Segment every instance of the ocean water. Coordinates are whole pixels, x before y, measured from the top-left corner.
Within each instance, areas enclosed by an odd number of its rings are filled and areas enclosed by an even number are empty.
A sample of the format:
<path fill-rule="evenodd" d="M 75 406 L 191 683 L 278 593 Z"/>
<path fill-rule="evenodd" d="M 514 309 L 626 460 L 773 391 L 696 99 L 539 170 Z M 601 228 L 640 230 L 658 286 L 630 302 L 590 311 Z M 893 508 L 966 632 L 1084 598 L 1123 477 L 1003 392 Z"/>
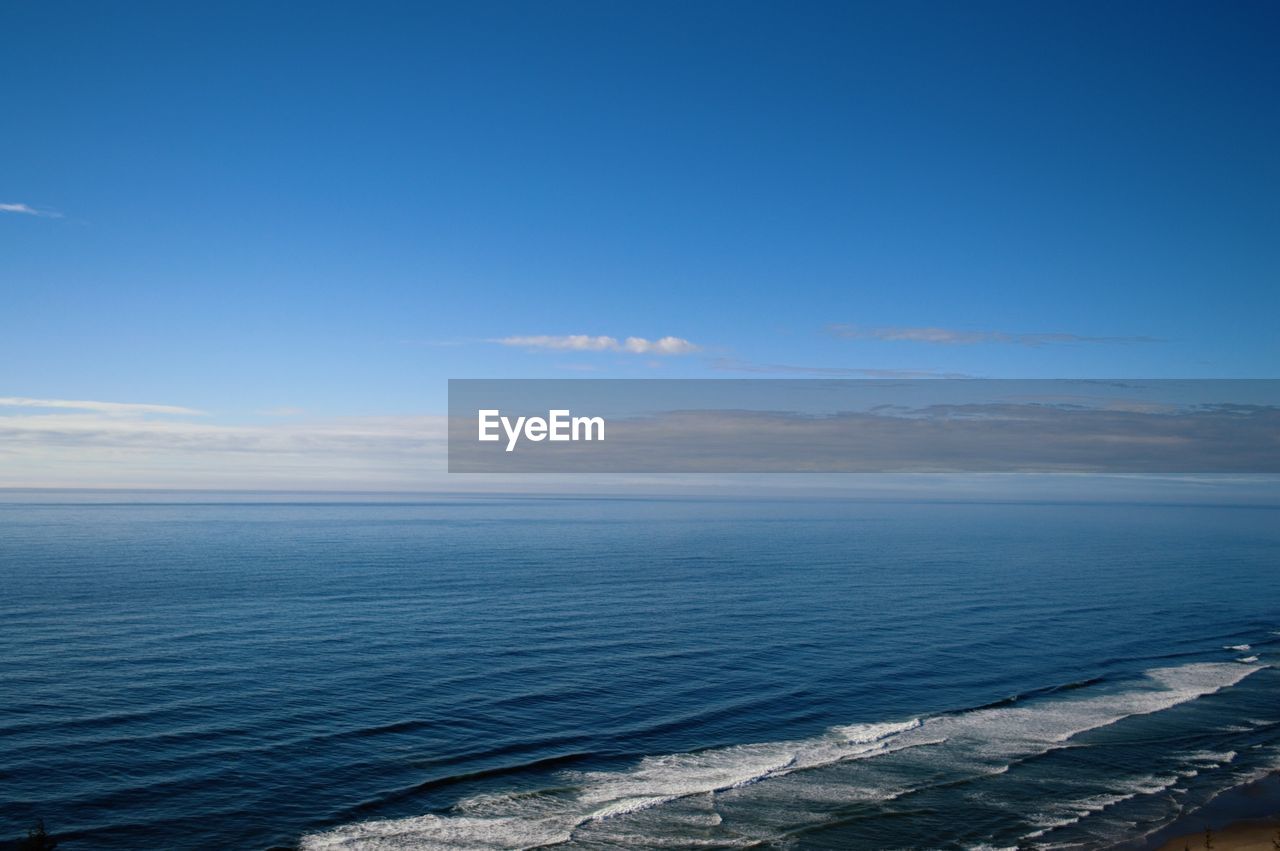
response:
<path fill-rule="evenodd" d="M 1143 836 L 1228 789 L 1280 766 L 1280 509 L 1267 507 L 1052 504 L 948 504 L 833 501 L 468 498 L 388 502 L 201 501 L 0 503 L 0 839 L 17 839 L 37 816 L 74 849 L 508 849 L 560 844 L 575 848 L 1139 848 Z"/>

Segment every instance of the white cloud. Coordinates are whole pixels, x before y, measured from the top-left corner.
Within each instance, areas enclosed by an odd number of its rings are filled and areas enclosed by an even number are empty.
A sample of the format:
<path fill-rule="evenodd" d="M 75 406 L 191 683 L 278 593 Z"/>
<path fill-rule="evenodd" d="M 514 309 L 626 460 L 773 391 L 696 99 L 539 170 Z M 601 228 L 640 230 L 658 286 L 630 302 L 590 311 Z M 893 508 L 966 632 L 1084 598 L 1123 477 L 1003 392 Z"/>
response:
<path fill-rule="evenodd" d="M 40 210 L 23 203 L 0 203 L 0 212 L 5 212 L 44 217 L 60 218 L 61 214 L 55 212 Z"/>
<path fill-rule="evenodd" d="M 621 341 L 612 336 L 570 335 L 557 336 L 543 335 L 528 336 L 511 336 L 491 341 L 505 346 L 574 351 L 611 351 L 641 354 L 676 355 L 689 354 L 700 350 L 699 346 L 683 338 L 667 336 L 654 340 L 633 336 Z"/>
<path fill-rule="evenodd" d="M 1052 344 L 1094 343 L 1101 344 L 1125 344 L 1166 342 L 1159 338 L 1144 336 L 1094 336 L 1060 332 L 1038 333 L 1016 333 L 997 331 L 978 331 L 927 326 L 921 327 L 863 327 L 845 324 L 835 324 L 827 327 L 832 334 L 848 339 L 866 339 L 886 341 L 904 341 L 948 345 L 969 345 L 983 343 L 1012 344 L 1033 347 Z"/>
<path fill-rule="evenodd" d="M 0 407 L 12 407 L 58 409 L 69 409 L 81 411 L 89 411 L 118 416 L 157 414 L 164 415 L 197 416 L 204 415 L 203 411 L 185 407 L 166 405 L 78 400 L 43 399 L 20 397 L 0 397 Z"/>

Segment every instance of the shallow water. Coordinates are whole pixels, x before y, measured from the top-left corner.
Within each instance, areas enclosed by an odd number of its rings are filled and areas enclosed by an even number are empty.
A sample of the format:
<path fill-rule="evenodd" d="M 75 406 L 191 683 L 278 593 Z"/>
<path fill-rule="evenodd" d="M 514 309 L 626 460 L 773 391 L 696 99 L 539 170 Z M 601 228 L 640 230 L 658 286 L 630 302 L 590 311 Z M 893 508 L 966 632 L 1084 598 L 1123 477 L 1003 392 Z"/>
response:
<path fill-rule="evenodd" d="M 1260 507 L 463 498 L 428 502 L 346 503 L 0 504 L 0 679 L 0 838 L 19 836 L 38 815 L 73 848 L 515 848 L 561 841 L 577 847 L 1006 847 L 1030 843 L 1094 848 L 1141 836 L 1216 792 L 1280 765 L 1280 534 L 1280 509 Z"/>

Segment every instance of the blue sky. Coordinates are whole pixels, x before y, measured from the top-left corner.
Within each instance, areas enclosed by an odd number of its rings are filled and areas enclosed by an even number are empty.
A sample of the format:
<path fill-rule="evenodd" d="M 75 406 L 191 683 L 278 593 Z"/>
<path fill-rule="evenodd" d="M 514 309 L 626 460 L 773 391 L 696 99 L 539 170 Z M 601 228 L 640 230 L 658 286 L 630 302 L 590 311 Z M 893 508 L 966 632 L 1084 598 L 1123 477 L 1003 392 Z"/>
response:
<path fill-rule="evenodd" d="M 935 374 L 1005 377 L 1276 377 L 1280 304 L 1280 8 L 1273 3 L 808 3 L 108 4 L 8 3 L 0 14 L 8 70 L 0 107 L 0 397 L 177 406 L 201 411 L 205 424 L 254 425 L 289 418 L 409 417 L 442 413 L 446 377 L 714 377 Z M 104 410 L 23 407 L 8 413 L 102 415 Z"/>

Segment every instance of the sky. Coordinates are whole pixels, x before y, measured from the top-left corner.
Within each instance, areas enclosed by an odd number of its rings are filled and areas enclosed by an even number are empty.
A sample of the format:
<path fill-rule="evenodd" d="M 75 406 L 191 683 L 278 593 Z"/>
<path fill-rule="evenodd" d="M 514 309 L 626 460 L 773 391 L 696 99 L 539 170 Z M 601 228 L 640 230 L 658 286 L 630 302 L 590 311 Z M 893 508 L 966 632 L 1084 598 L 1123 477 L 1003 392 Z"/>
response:
<path fill-rule="evenodd" d="M 52 1 L 0 7 L 6 67 L 0 114 L 0 484 L 412 484 L 404 456 L 373 463 L 363 441 L 387 441 L 436 465 L 447 378 L 551 377 L 1278 377 L 1280 288 L 1280 10 L 1276 3 L 592 2 L 95 4 Z M 336 439 L 320 463 L 307 452 Z"/>

